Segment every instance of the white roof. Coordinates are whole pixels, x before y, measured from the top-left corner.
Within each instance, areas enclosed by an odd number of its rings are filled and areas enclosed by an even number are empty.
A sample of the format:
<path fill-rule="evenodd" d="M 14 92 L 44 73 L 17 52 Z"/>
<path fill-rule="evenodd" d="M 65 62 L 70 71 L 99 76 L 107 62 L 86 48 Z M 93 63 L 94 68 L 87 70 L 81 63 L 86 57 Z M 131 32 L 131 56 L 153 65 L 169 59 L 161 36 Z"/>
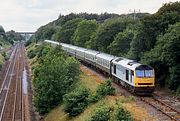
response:
<path fill-rule="evenodd" d="M 71 45 L 70 44 L 68 48 L 73 49 L 75 49 L 79 47 L 77 46 Z"/>
<path fill-rule="evenodd" d="M 99 53 L 99 55 L 98 53 L 96 57 L 99 57 L 106 60 L 110 61 L 115 58 L 115 56 L 104 53 Z"/>
<path fill-rule="evenodd" d="M 136 68 L 137 67 L 141 65 L 142 65 L 142 64 L 135 62 L 134 61 L 129 59 L 123 58 L 119 57 L 121 58 L 117 58 L 113 60 L 113 63 L 117 63 L 115 64 L 120 65 L 127 68 L 131 70 L 135 70 Z"/>
<path fill-rule="evenodd" d="M 59 45 L 59 42 L 48 40 L 44 40 L 44 41 L 52 44 Z"/>
<path fill-rule="evenodd" d="M 85 55 L 87 53 L 95 56 L 96 55 L 100 52 L 94 50 L 88 49 L 85 51 Z"/>
<path fill-rule="evenodd" d="M 76 50 L 84 52 L 86 50 L 88 50 L 86 48 L 78 47 Z"/>

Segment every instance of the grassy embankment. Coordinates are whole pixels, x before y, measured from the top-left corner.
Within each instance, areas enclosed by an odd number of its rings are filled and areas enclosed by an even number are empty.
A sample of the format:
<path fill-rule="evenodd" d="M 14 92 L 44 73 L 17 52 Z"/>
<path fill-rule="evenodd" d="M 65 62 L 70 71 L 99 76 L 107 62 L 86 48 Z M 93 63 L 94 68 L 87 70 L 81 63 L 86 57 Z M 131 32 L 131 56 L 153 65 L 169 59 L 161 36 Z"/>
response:
<path fill-rule="evenodd" d="M 87 119 L 92 115 L 94 111 L 99 105 L 103 103 L 103 105 L 108 105 L 113 108 L 117 108 L 117 103 L 121 103 L 123 107 L 127 109 L 131 114 L 135 120 L 154 120 L 154 118 L 147 113 L 146 109 L 143 108 L 139 106 L 136 103 L 133 99 L 132 97 L 127 98 L 123 96 L 120 96 L 116 91 L 116 95 L 114 96 L 107 96 L 96 103 L 90 105 L 86 108 L 84 112 L 77 116 L 72 118 L 69 117 L 68 114 L 63 111 L 64 105 L 61 105 L 57 107 L 47 114 L 46 113 L 45 120 L 46 121 L 83 121 Z M 98 76 L 91 71 L 86 68 L 82 66 L 81 65 L 81 70 L 82 72 L 80 76 L 80 81 L 79 83 L 87 87 L 93 92 L 97 89 L 97 87 L 100 83 L 104 81 L 104 79 Z M 36 66 L 37 65 L 36 60 L 38 58 L 34 57 L 33 59 L 30 59 L 30 64 L 32 68 Z M 35 45 L 31 45 L 28 47 L 28 51 L 29 51 L 36 48 L 37 45 L 33 44 Z"/>
<path fill-rule="evenodd" d="M 45 120 L 46 121 L 83 121 L 87 119 L 100 104 L 103 103 L 112 107 L 116 108 L 117 104 L 116 106 L 117 101 L 118 103 L 120 102 L 131 114 L 134 118 L 134 119 L 139 121 L 142 120 L 154 120 L 153 117 L 148 114 L 145 109 L 144 109 L 136 104 L 134 100 L 132 100 L 132 97 L 126 98 L 123 96 L 118 96 L 118 94 L 114 95 L 116 96 L 107 96 L 96 103 L 91 105 L 87 107 L 85 111 L 78 116 L 73 118 L 69 118 L 67 114 L 63 111 L 63 105 L 56 108 L 46 115 Z M 82 72 L 81 77 L 81 79 L 80 83 L 81 83 L 89 88 L 90 88 L 91 91 L 95 91 L 97 87 L 103 80 L 95 74 L 83 67 L 81 67 Z"/>
<path fill-rule="evenodd" d="M 3 46 L 3 50 L 0 50 L 0 71 L 5 60 L 5 56 L 6 54 L 5 53 L 6 49 L 10 47 L 10 44 L 7 42 L 6 42 L 0 38 L 0 44 L 2 48 Z M 4 53 L 4 57 L 3 55 Z"/>

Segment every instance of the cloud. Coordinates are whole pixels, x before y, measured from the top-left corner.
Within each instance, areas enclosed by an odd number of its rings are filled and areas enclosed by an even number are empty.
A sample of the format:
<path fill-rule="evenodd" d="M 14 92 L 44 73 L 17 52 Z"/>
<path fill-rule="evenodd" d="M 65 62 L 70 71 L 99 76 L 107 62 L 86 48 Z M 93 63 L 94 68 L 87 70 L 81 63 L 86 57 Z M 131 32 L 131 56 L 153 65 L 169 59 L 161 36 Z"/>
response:
<path fill-rule="evenodd" d="M 122 14 L 123 13 L 129 13 L 129 10 L 135 10 L 133 9 L 139 10 L 140 8 L 141 12 L 147 12 L 152 13 L 156 12 L 162 5 L 164 3 L 172 1 L 172 2 L 177 0 L 1 0 L 0 9 L 0 24 L 4 27 L 6 31 L 8 31 L 12 29 L 16 31 L 35 31 L 42 25 L 47 24 L 47 23 L 56 19 L 60 13 L 63 14 L 68 14 L 72 12 L 78 13 L 80 12 L 97 13 L 101 13 L 106 12 Z"/>

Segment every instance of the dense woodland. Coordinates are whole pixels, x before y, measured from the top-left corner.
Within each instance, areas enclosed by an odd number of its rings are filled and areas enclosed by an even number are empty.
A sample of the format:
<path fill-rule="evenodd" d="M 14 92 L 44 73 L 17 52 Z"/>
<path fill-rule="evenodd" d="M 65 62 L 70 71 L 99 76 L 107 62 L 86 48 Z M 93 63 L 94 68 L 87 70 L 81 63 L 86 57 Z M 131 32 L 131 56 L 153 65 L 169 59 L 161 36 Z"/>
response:
<path fill-rule="evenodd" d="M 118 56 L 122 56 L 139 62 L 153 66 L 155 68 L 156 76 L 156 84 L 162 87 L 167 87 L 173 91 L 180 92 L 180 69 L 179 71 L 180 64 L 179 60 L 180 56 L 180 2 L 176 2 L 172 3 L 168 3 L 163 5 L 156 13 L 152 14 L 144 13 L 140 13 L 136 14 L 136 18 L 134 19 L 132 14 L 122 15 L 105 13 L 99 14 L 101 15 L 95 14 L 82 13 L 76 14 L 72 13 L 68 15 L 59 15 L 58 19 L 43 26 L 38 29 L 35 35 L 31 39 L 29 43 L 33 41 L 36 42 L 42 41 L 46 39 L 50 39 L 83 47 L 89 48 L 111 54 Z"/>

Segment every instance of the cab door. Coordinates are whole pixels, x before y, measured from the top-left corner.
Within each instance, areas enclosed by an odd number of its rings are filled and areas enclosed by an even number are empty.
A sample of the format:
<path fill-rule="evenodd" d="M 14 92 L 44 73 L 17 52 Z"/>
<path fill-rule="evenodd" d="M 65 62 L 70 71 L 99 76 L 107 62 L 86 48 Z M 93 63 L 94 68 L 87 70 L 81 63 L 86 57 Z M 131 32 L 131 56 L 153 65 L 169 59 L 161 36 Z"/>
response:
<path fill-rule="evenodd" d="M 134 83 L 134 71 L 131 70 L 131 76 L 130 81 L 133 85 Z"/>

